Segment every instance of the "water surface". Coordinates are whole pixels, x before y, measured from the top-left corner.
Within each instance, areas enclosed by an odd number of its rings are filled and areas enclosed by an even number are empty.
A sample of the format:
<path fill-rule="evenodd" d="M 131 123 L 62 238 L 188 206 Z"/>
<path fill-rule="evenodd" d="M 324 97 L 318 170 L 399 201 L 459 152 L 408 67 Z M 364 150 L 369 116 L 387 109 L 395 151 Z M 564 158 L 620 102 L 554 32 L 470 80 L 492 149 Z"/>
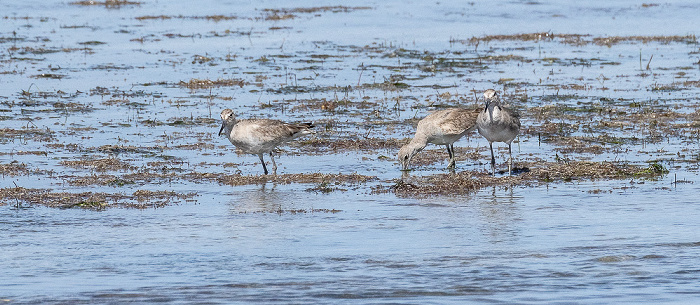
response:
<path fill-rule="evenodd" d="M 27 172 L 2 174 L 1 188 L 50 188 L 53 192 L 131 194 L 139 190 L 168 191 L 197 196 L 145 208 L 58 209 L 6 199 L 1 207 L 0 304 L 105 303 L 429 304 L 498 303 L 691 303 L 699 301 L 700 239 L 698 194 L 698 85 L 700 53 L 695 35 L 699 5 L 691 1 L 641 4 L 635 1 L 581 3 L 576 1 L 412 2 L 311 3 L 212 1 L 195 5 L 186 1 L 146 2 L 134 6 L 77 5 L 68 2 L 6 1 L 0 4 L 0 114 L 3 131 L 0 159 L 2 165 L 26 164 Z M 394 159 L 398 148 L 311 148 L 314 139 L 331 142 L 410 138 L 416 120 L 441 106 L 479 107 L 475 97 L 488 88 L 497 88 L 522 115 L 523 131 L 514 148 L 517 163 L 563 160 L 622 161 L 643 167 L 657 162 L 670 171 L 656 179 L 576 180 L 481 189 L 475 193 L 412 198 L 385 192 L 402 176 Z M 263 171 L 256 157 L 236 154 L 228 141 L 217 136 L 220 110 L 231 107 L 242 117 L 272 117 L 290 121 L 315 121 L 319 131 L 313 139 L 283 147 L 277 160 L 280 174 L 358 174 L 377 178 L 367 183 L 255 183 L 236 187 L 209 180 L 185 179 L 187 173 L 259 175 Z M 478 157 L 459 156 L 458 171 L 488 171 L 487 143 L 475 134 L 456 145 Z M 445 159 L 417 166 L 414 179 L 445 172 Z M 102 170 L 63 161 L 117 159 L 121 167 Z M 205 88 L 187 85 L 193 80 L 232 81 Z M 556 140 L 574 137 L 585 143 L 574 149 Z M 123 179 L 104 184 L 85 180 L 102 175 Z M 540 39 L 489 36 L 543 33 Z M 129 180 L 131 172 L 152 173 L 154 178 Z M 424 153 L 445 154 L 443 148 L 428 146 Z M 499 144 L 499 167 L 506 163 L 503 145 Z M 616 37 L 628 39 L 598 44 L 593 40 Z"/>

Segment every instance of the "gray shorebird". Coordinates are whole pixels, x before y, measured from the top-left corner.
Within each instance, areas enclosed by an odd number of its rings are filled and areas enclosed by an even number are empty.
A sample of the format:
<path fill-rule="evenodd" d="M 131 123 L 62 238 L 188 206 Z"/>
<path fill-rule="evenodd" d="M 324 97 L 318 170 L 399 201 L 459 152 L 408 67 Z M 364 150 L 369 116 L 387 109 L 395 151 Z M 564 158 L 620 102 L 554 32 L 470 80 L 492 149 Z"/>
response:
<path fill-rule="evenodd" d="M 399 149 L 398 158 L 403 170 L 408 170 L 412 157 L 422 150 L 429 143 L 446 146 L 448 152 L 449 158 L 448 168 L 455 168 L 454 149 L 453 144 L 466 134 L 474 130 L 477 116 L 480 110 L 453 108 L 433 112 L 418 122 L 415 135 L 411 141 Z"/>
<path fill-rule="evenodd" d="M 519 133 L 521 125 L 518 114 L 507 108 L 503 107 L 496 91 L 492 89 L 489 89 L 484 92 L 485 104 L 485 108 L 480 112 L 476 121 L 476 125 L 479 132 L 489 142 L 489 146 L 491 153 L 491 162 L 493 174 L 495 176 L 495 159 L 492 144 L 495 142 L 503 142 L 508 144 L 509 158 L 509 176 L 512 172 L 513 163 L 511 147 L 512 142 Z"/>
<path fill-rule="evenodd" d="M 273 149 L 279 145 L 304 135 L 316 133 L 309 128 L 315 127 L 310 123 L 294 124 L 286 123 L 277 120 L 265 119 L 250 119 L 238 120 L 231 109 L 224 109 L 221 113 L 222 125 L 218 135 L 225 134 L 231 143 L 245 153 L 257 155 L 262 163 L 264 174 L 269 174 L 262 155 L 268 152 L 273 165 L 272 171 L 276 174 L 277 167 L 273 155 Z"/>

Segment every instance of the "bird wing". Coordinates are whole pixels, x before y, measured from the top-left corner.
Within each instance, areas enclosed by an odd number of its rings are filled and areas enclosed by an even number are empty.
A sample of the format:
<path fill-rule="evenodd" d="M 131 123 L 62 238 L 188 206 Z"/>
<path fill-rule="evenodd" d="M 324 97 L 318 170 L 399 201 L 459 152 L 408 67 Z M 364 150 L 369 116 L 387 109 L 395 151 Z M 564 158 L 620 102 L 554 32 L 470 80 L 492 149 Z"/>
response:
<path fill-rule="evenodd" d="M 481 109 L 464 109 L 456 108 L 446 110 L 441 114 L 441 118 L 438 122 L 439 128 L 446 134 L 461 134 L 474 129 L 476 125 L 476 119 Z"/>
<path fill-rule="evenodd" d="M 243 120 L 238 123 L 239 128 L 246 130 L 246 133 L 255 137 L 258 142 L 279 142 L 291 139 L 298 135 L 312 133 L 312 132 L 309 128 L 314 127 L 310 124 L 292 124 L 283 122 L 278 120 L 262 119 L 251 119 L 247 120 Z"/>
<path fill-rule="evenodd" d="M 508 114 L 510 118 L 510 124 L 517 125 L 517 126 L 519 129 L 521 125 L 520 120 L 520 113 L 510 108 L 507 108 L 501 107 L 501 110 L 508 113 Z"/>

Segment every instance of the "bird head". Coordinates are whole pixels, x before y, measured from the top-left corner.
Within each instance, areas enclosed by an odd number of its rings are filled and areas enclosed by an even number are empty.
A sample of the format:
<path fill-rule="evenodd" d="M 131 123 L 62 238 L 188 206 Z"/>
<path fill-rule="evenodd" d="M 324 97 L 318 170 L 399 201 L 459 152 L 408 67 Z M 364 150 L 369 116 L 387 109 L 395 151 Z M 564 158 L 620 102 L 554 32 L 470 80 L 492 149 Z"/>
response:
<path fill-rule="evenodd" d="M 424 148 L 419 145 L 415 145 L 412 143 L 408 144 L 403 146 L 399 151 L 398 155 L 398 159 L 399 163 L 404 171 L 409 170 L 409 167 L 412 157 Z"/>
<path fill-rule="evenodd" d="M 231 109 L 223 109 L 220 115 L 222 120 L 222 125 L 218 134 L 220 136 L 227 125 L 228 124 L 232 125 L 235 124 L 236 118 L 235 114 L 234 113 Z"/>
<path fill-rule="evenodd" d="M 488 89 L 483 93 L 485 100 L 485 110 L 488 110 L 490 119 L 493 120 L 493 108 L 500 105 L 500 100 L 499 100 L 497 92 L 493 89 Z"/>

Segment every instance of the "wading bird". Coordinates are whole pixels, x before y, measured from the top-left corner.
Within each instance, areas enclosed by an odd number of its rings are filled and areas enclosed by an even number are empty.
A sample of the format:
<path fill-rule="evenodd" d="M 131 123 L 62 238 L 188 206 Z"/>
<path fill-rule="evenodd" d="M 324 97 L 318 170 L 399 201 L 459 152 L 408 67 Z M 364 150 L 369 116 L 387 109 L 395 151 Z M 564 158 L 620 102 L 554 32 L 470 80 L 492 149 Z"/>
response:
<path fill-rule="evenodd" d="M 275 175 L 277 167 L 273 155 L 273 149 L 281 144 L 292 140 L 298 137 L 315 133 L 311 128 L 315 127 L 310 123 L 294 124 L 286 123 L 281 121 L 268 119 L 250 119 L 238 120 L 231 109 L 224 109 L 221 113 L 222 125 L 218 135 L 225 134 L 229 141 L 239 149 L 245 153 L 257 155 L 262 163 L 264 174 L 269 174 L 262 155 L 268 152 L 273 166 L 272 170 Z"/>
<path fill-rule="evenodd" d="M 411 141 L 400 149 L 398 154 L 398 158 L 403 170 L 408 170 L 412 157 L 422 150 L 429 143 L 446 146 L 448 152 L 449 158 L 448 168 L 455 168 L 454 148 L 453 144 L 466 134 L 474 130 L 477 116 L 480 111 L 469 109 L 452 108 L 433 112 L 418 122 L 415 135 Z"/>
<path fill-rule="evenodd" d="M 476 121 L 476 125 L 479 132 L 483 137 L 487 139 L 491 153 L 491 165 L 494 176 L 495 174 L 495 159 L 492 144 L 495 142 L 503 142 L 508 144 L 509 158 L 509 176 L 512 172 L 513 163 L 511 147 L 512 142 L 519 133 L 521 125 L 518 114 L 507 108 L 503 107 L 496 91 L 492 89 L 484 91 L 485 105 L 484 109 L 480 112 Z"/>

